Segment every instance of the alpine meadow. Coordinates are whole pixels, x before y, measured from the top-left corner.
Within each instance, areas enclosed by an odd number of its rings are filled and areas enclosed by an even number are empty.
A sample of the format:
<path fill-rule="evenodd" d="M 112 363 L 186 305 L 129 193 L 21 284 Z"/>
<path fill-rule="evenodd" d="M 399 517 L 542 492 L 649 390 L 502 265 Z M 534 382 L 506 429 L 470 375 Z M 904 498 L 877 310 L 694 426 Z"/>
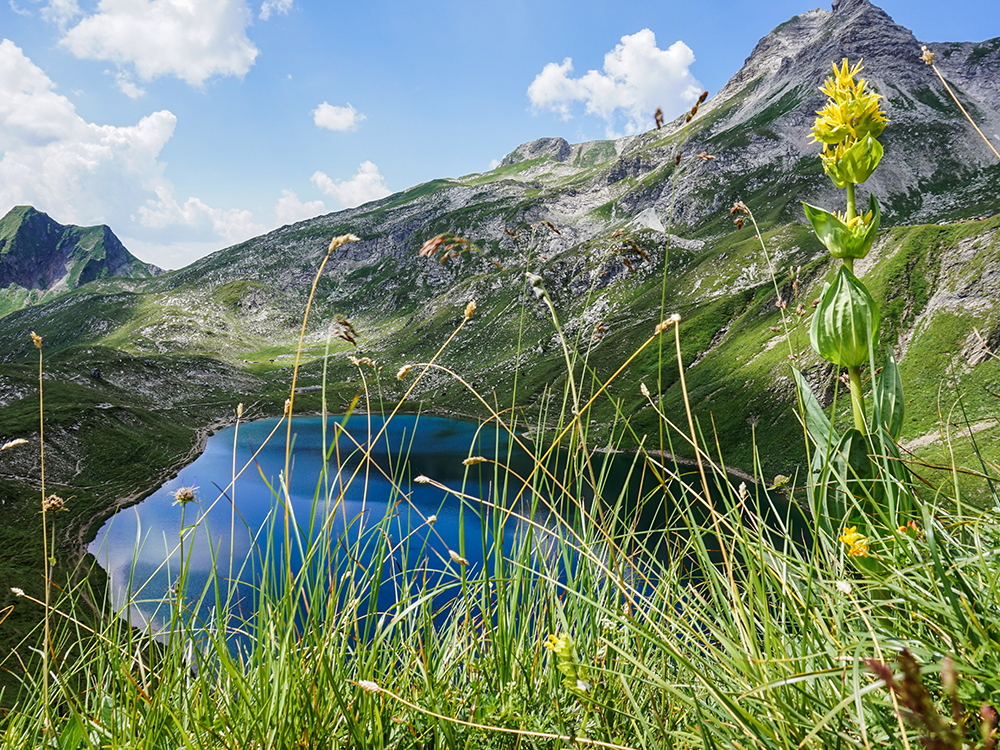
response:
<path fill-rule="evenodd" d="M 714 97 L 706 91 L 685 114 L 636 135 L 573 144 L 555 136 L 521 144 L 489 172 L 433 180 L 358 206 L 281 227 L 168 272 L 134 257 L 108 226 L 76 227 L 27 205 L 0 218 L 0 745 L 5 748 L 756 748 L 914 748 L 995 750 L 1000 739 L 1000 130 L 1000 40 L 924 44 L 868 0 L 837 0 L 778 25 Z M 159 565 L 140 564 L 142 541 L 124 552 L 126 576 L 105 567 L 91 545 L 103 525 L 180 474 L 187 483 L 170 491 L 181 522 L 150 543 L 166 548 Z M 391 426 L 414 417 L 460 420 L 474 436 L 447 465 L 413 463 L 420 432 Z M 233 428 L 226 475 L 189 481 L 184 473 L 220 428 Z M 240 431 L 263 419 L 284 466 L 269 474 L 257 444 L 237 462 Z M 244 522 L 239 502 L 252 475 L 268 487 L 264 524 Z M 195 544 L 210 510 L 227 528 Z M 250 542 L 246 556 L 233 553 L 237 528 Z M 416 494 L 441 501 L 429 513 Z M 309 509 L 292 501 L 305 485 Z M 307 417 L 322 431 L 306 440 Z"/>

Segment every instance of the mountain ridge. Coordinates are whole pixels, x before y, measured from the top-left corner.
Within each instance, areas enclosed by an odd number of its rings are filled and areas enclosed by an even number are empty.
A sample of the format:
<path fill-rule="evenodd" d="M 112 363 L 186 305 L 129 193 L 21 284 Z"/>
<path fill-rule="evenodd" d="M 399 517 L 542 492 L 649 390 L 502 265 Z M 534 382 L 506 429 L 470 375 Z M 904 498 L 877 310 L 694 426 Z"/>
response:
<path fill-rule="evenodd" d="M 60 224 L 44 213 L 31 206 L 16 206 L 0 219 L 0 314 L 49 299 L 99 279 L 118 276 L 144 278 L 160 275 L 164 272 L 155 265 L 143 262 L 130 254 L 108 225 L 86 227 Z"/>

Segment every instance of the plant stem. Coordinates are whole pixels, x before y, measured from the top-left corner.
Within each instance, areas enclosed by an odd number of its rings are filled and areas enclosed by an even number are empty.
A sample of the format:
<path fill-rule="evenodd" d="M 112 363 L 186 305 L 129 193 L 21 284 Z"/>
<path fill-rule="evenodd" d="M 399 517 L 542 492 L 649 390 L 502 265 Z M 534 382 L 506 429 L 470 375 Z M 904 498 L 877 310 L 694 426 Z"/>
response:
<path fill-rule="evenodd" d="M 864 401 L 862 388 L 860 367 L 848 367 L 849 385 L 851 396 L 852 412 L 856 429 L 864 435 L 866 431 L 864 416 Z"/>
<path fill-rule="evenodd" d="M 855 183 L 847 183 L 847 202 L 846 217 L 848 222 L 852 221 L 856 216 L 856 203 L 855 190 L 856 186 Z"/>

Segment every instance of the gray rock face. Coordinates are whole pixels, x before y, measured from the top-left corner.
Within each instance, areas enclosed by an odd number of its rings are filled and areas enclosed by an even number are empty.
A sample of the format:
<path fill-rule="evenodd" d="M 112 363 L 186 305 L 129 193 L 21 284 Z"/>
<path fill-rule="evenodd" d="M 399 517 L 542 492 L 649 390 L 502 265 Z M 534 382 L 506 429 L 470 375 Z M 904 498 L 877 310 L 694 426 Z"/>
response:
<path fill-rule="evenodd" d="M 521 145 L 502 160 L 501 166 L 509 165 L 538 158 L 548 157 L 558 162 L 564 162 L 569 158 L 571 151 L 570 145 L 564 138 L 543 138 Z"/>

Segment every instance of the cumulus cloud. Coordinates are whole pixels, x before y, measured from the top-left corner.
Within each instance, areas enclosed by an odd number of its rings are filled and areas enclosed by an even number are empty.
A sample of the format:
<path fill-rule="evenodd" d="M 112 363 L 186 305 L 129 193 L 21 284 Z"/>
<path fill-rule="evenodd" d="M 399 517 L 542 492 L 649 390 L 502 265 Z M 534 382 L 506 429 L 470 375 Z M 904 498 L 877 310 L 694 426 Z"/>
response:
<path fill-rule="evenodd" d="M 149 191 L 162 181 L 162 166 L 156 158 L 174 132 L 176 117 L 166 109 L 143 117 L 137 125 L 123 127 L 103 126 L 87 122 L 76 113 L 74 105 L 65 97 L 55 92 L 53 82 L 9 39 L 0 42 L 0 172 L 0 205 L 28 203 L 54 211 L 62 222 L 110 218 L 109 206 L 141 191 Z"/>
<path fill-rule="evenodd" d="M 269 19 L 273 13 L 288 14 L 294 4 L 294 0 L 264 0 L 259 15 L 260 19 L 265 21 Z"/>
<path fill-rule="evenodd" d="M 313 112 L 314 124 L 318 127 L 336 131 L 343 131 L 356 130 L 358 123 L 366 119 L 365 115 L 359 112 L 349 103 L 345 107 L 335 106 L 323 101 Z"/>
<path fill-rule="evenodd" d="M 132 73 L 141 80 L 148 81 L 163 76 L 175 76 L 191 85 L 200 86 L 211 76 L 244 76 L 260 52 L 244 33 L 253 19 L 245 0 L 200 0 L 196 3 L 185 0 L 100 0 L 96 13 L 83 18 L 63 35 L 60 43 L 78 58 L 112 61 L 127 72 L 126 82 L 132 79 Z M 75 6 L 75 0 L 51 0 L 50 6 Z"/>
<path fill-rule="evenodd" d="M 311 201 L 303 203 L 293 191 L 284 189 L 275 207 L 275 214 L 278 225 L 290 224 L 317 216 L 325 211 L 325 203 L 321 200 Z"/>
<path fill-rule="evenodd" d="M 165 165 L 158 157 L 174 132 L 178 119 L 167 109 L 151 113 L 130 126 L 110 126 L 88 122 L 77 113 L 71 101 L 55 91 L 55 84 L 12 41 L 4 39 L 0 46 L 0 214 L 13 205 L 30 204 L 50 214 L 57 222 L 88 225 L 108 222 L 120 236 L 137 237 L 149 248 L 170 248 L 180 243 L 216 250 L 222 242 L 235 243 L 266 230 L 246 211 L 217 209 L 192 196 L 182 203 L 173 197 L 173 186 L 164 176 Z M 146 259 L 164 266 L 159 250 L 143 255 Z"/>
<path fill-rule="evenodd" d="M 364 203 L 382 198 L 391 194 L 377 166 L 372 161 L 363 161 L 359 167 L 358 173 L 349 180 L 334 180 L 321 171 L 315 172 L 311 178 L 312 182 L 324 193 L 334 198 L 345 208 L 355 207 Z"/>
<path fill-rule="evenodd" d="M 252 211 L 233 209 L 226 210 L 211 207 L 196 197 L 189 197 L 182 205 L 176 201 L 169 186 L 158 186 L 155 191 L 157 198 L 148 200 L 139 210 L 140 223 L 145 227 L 159 229 L 178 225 L 198 231 L 202 234 L 214 234 L 229 244 L 237 243 L 266 231 L 267 227 L 253 221 Z"/>
<path fill-rule="evenodd" d="M 702 88 L 688 69 L 695 59 L 692 49 L 679 40 L 665 50 L 658 49 L 653 31 L 644 29 L 635 34 L 623 36 L 620 43 L 604 57 L 603 72 L 592 70 L 577 78 L 572 77 L 573 67 L 571 58 L 565 58 L 561 64 L 548 63 L 530 85 L 527 92 L 534 110 L 550 110 L 568 120 L 572 115 L 572 104 L 583 103 L 587 114 L 595 115 L 605 120 L 608 137 L 616 137 L 615 126 L 624 117 L 626 134 L 634 134 L 650 128 L 654 111 L 661 107 L 668 113 L 682 110 L 697 100 Z"/>

